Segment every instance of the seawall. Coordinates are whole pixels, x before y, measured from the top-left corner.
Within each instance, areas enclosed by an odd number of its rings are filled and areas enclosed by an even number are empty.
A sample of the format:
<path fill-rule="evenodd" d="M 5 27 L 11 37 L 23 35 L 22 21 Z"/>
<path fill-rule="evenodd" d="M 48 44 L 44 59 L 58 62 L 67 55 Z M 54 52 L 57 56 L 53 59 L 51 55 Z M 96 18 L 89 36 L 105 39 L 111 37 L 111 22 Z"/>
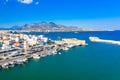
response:
<path fill-rule="evenodd" d="M 101 39 L 98 37 L 89 37 L 90 41 L 95 42 L 102 42 L 107 43 L 120 45 L 120 41 L 110 40 Z"/>

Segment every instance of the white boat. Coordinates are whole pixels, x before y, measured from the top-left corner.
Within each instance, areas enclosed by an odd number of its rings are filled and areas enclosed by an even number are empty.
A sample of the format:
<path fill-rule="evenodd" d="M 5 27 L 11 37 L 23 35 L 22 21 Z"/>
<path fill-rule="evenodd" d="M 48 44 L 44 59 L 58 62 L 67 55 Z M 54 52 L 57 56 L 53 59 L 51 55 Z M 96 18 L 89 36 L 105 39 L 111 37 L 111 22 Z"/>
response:
<path fill-rule="evenodd" d="M 2 68 L 6 69 L 10 68 L 8 66 L 8 63 L 4 63 L 2 66 Z"/>
<path fill-rule="evenodd" d="M 48 56 L 46 54 L 42 54 L 41 57 L 43 57 Z"/>
<path fill-rule="evenodd" d="M 28 62 L 27 59 L 27 58 L 25 58 L 22 60 L 25 64 L 26 63 Z"/>
<path fill-rule="evenodd" d="M 14 65 L 15 63 L 11 61 L 10 63 L 9 61 L 9 67 L 14 67 Z"/>
<path fill-rule="evenodd" d="M 56 52 L 52 54 L 57 54 L 57 52 Z"/>
<path fill-rule="evenodd" d="M 51 55 L 53 53 L 48 53 L 48 55 Z"/>
<path fill-rule="evenodd" d="M 67 46 L 70 48 L 71 48 L 75 46 L 76 45 L 74 45 L 71 44 Z"/>
<path fill-rule="evenodd" d="M 60 55 L 63 54 L 59 52 L 58 54 Z"/>
<path fill-rule="evenodd" d="M 22 60 L 21 60 L 17 60 L 15 64 L 19 65 L 24 63 L 23 62 Z"/>
<path fill-rule="evenodd" d="M 67 47 L 66 47 L 62 50 L 66 50 L 66 51 L 70 49 Z"/>
<path fill-rule="evenodd" d="M 40 59 L 40 56 L 36 54 L 34 54 L 33 57 L 35 59 Z"/>
<path fill-rule="evenodd" d="M 57 55 L 57 51 L 56 50 L 52 52 L 54 56 L 56 53 Z"/>

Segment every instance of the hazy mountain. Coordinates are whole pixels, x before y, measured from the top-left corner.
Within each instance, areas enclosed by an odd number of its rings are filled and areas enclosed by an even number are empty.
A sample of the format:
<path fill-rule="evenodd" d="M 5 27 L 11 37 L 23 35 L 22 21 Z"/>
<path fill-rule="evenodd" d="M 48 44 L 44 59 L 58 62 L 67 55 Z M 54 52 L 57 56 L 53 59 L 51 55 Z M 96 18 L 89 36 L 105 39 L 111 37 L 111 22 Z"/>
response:
<path fill-rule="evenodd" d="M 12 26 L 11 30 L 12 29 L 16 30 L 14 29 L 19 30 L 25 29 L 23 30 L 30 29 L 28 30 L 32 29 L 30 30 L 35 29 L 48 29 L 61 28 L 67 28 L 67 26 L 62 25 L 54 23 L 55 22 L 45 22 L 41 21 L 43 22 L 29 24 L 25 24 L 21 26 L 16 26 L 18 25 Z"/>
<path fill-rule="evenodd" d="M 23 28 L 21 26 L 15 25 L 13 26 L 9 29 L 16 30 L 21 30 Z"/>

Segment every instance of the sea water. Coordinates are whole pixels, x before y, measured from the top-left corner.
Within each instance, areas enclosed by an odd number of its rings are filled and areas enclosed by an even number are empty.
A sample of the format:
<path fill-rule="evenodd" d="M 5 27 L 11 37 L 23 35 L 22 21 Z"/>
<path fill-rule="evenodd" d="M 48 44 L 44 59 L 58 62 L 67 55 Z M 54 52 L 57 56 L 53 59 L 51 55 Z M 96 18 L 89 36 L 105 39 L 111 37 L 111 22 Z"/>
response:
<path fill-rule="evenodd" d="M 86 42 L 89 44 L 86 46 L 82 46 L 71 48 L 70 50 L 66 51 L 61 51 L 62 54 L 60 56 L 59 54 L 51 56 L 48 56 L 39 60 L 36 60 L 30 59 L 28 63 L 26 64 L 21 65 L 5 70 L 0 71 L 0 80 L 120 80 L 120 45 L 117 45 L 105 43 L 93 43 L 89 41 L 88 37 L 91 36 L 95 36 L 99 37 L 103 39 L 118 40 L 120 40 L 120 32 L 118 31 L 109 31 L 105 32 L 80 32 L 76 33 L 72 32 L 58 32 L 44 33 L 36 32 L 24 33 L 27 34 L 44 35 L 54 40 L 57 40 L 57 36 L 59 36 L 62 38 L 76 38 L 86 40 Z"/>

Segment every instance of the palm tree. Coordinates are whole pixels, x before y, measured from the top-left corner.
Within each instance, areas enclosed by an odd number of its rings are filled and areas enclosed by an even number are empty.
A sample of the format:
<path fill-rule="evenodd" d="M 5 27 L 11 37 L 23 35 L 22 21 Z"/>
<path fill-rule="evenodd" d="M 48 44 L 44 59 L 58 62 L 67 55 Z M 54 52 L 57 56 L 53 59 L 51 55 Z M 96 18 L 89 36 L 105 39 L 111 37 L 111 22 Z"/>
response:
<path fill-rule="evenodd" d="M 57 38 L 60 42 L 61 37 L 59 36 L 57 36 Z"/>

